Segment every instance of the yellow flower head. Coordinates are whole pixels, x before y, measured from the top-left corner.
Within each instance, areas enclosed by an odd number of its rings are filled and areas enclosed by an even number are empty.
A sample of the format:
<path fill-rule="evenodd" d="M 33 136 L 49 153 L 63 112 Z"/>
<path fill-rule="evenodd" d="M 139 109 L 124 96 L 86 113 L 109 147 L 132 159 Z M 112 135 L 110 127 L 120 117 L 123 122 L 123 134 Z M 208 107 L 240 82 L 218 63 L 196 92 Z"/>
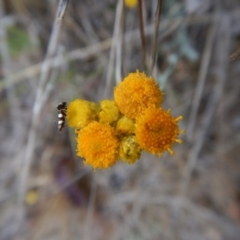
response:
<path fill-rule="evenodd" d="M 135 136 L 128 136 L 124 138 L 123 138 L 120 144 L 120 147 L 119 156 L 123 161 L 128 163 L 129 164 L 133 164 L 140 158 L 141 154 L 141 149 L 139 145 L 136 141 L 136 140 Z"/>
<path fill-rule="evenodd" d="M 116 125 L 116 129 L 118 133 L 123 134 L 130 134 L 134 133 L 134 129 L 135 129 L 134 125 L 134 121 L 125 116 L 121 117 L 118 121 Z"/>
<path fill-rule="evenodd" d="M 114 101 L 108 100 L 104 100 L 100 102 L 99 122 L 111 124 L 117 121 L 120 115 L 120 113 L 117 106 L 116 105 Z"/>
<path fill-rule="evenodd" d="M 97 122 L 94 121 L 85 127 L 81 129 L 78 133 L 77 140 L 77 155 L 85 158 L 85 164 L 91 165 L 95 169 L 100 168 L 98 169 L 108 168 L 116 163 L 118 156 L 119 142 L 115 135 L 114 129 L 110 125 Z"/>
<path fill-rule="evenodd" d="M 133 8 L 137 6 L 138 2 L 138 0 L 124 0 L 124 1 L 126 7 Z"/>
<path fill-rule="evenodd" d="M 85 100 L 77 99 L 69 103 L 67 110 L 66 116 L 68 123 L 69 126 L 72 127 L 77 128 L 81 128 L 85 126 L 91 122 L 97 119 L 97 116 L 99 109 L 98 105 L 96 103 L 87 101 Z"/>
<path fill-rule="evenodd" d="M 161 155 L 165 150 L 169 151 L 171 155 L 174 153 L 171 148 L 174 142 L 182 143 L 178 136 L 181 132 L 178 126 L 178 121 L 182 119 L 182 117 L 174 118 L 170 115 L 170 110 L 165 111 L 161 108 L 151 108 L 145 110 L 143 114 L 137 118 L 136 123 L 136 128 L 135 132 L 136 136 L 136 140 L 141 147 L 145 150 L 153 154 Z"/>
<path fill-rule="evenodd" d="M 114 99 L 120 111 L 129 118 L 134 119 L 140 115 L 145 108 L 154 107 L 159 107 L 163 100 L 163 94 L 160 89 L 156 81 L 151 77 L 146 77 L 145 73 L 141 73 L 137 71 L 136 73 L 131 73 L 115 88 L 114 95 Z"/>

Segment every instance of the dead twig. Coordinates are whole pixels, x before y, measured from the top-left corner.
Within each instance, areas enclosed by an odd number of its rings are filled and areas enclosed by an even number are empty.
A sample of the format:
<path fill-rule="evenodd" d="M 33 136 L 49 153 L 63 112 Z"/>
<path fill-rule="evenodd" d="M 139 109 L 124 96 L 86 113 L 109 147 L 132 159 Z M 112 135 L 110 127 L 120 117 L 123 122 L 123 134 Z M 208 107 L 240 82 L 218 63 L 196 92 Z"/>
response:
<path fill-rule="evenodd" d="M 69 1 L 70 0 L 62 0 L 60 3 L 59 10 L 57 18 L 57 22 L 61 21 L 62 20 L 63 20 L 65 14 Z"/>
<path fill-rule="evenodd" d="M 153 46 L 152 55 L 152 72 L 153 70 L 155 65 L 156 57 L 157 46 L 158 42 L 159 29 L 161 14 L 162 10 L 162 6 L 163 0 L 158 0 L 158 3 L 156 12 L 155 29 L 155 33 Z"/>
<path fill-rule="evenodd" d="M 238 49 L 233 53 L 231 54 L 230 59 L 232 61 L 236 60 L 239 56 L 240 58 L 240 48 Z"/>
<path fill-rule="evenodd" d="M 110 48 L 113 40 L 112 37 L 101 42 L 82 48 L 71 51 L 65 54 L 63 58 L 59 59 L 56 61 L 55 57 L 47 59 L 46 60 L 49 67 L 54 68 L 58 67 L 72 61 L 79 60 L 85 60 L 92 56 L 96 55 Z M 160 40 L 162 40 L 170 34 L 175 30 L 182 24 L 193 25 L 191 24 L 207 23 L 211 22 L 213 18 L 210 14 L 205 16 L 189 17 L 184 18 L 166 19 L 161 22 L 160 31 L 164 31 L 160 35 Z M 36 64 L 15 73 L 9 75 L 11 81 L 8 82 L 9 86 L 16 84 L 22 81 L 27 78 L 33 78 L 40 73 L 41 69 L 43 62 Z M 132 31 L 125 34 L 125 44 L 128 44 L 134 40 L 137 44 L 139 40 L 139 30 L 137 29 Z M 148 36 L 152 35 L 155 31 L 154 24 L 152 24 L 145 27 L 145 35 Z M 6 86 L 5 82 L 0 80 L 0 92 L 4 90 Z"/>
<path fill-rule="evenodd" d="M 122 40 L 122 60 L 121 64 L 122 68 L 122 75 L 125 76 L 126 74 L 126 67 L 124 59 L 125 59 L 125 39 L 126 23 L 126 8 L 124 4 L 123 9 L 122 15 L 121 30 L 122 34 L 121 38 L 122 36 L 121 42 Z"/>
<path fill-rule="evenodd" d="M 140 33 L 141 40 L 142 46 L 143 63 L 143 66 L 146 71 L 146 44 L 144 28 L 144 24 L 143 7 L 143 2 L 142 0 L 138 0 L 139 19 Z"/>
<path fill-rule="evenodd" d="M 197 115 L 200 104 L 201 99 L 203 92 L 206 79 L 210 61 L 212 52 L 212 49 L 215 37 L 217 25 L 214 22 L 210 27 L 208 31 L 207 37 L 204 50 L 203 55 L 201 62 L 201 66 L 199 75 L 195 92 L 192 106 L 189 121 L 186 135 L 189 142 L 192 141 L 193 137 L 193 133 L 195 125 Z"/>
<path fill-rule="evenodd" d="M 185 195 L 187 191 L 193 171 L 196 165 L 200 151 L 201 151 L 204 141 L 205 138 L 207 134 L 207 131 L 211 123 L 213 115 L 215 111 L 218 100 L 217 95 L 218 97 L 218 95 L 217 91 L 214 91 L 214 92 L 210 100 L 209 100 L 207 108 L 204 114 L 203 120 L 202 121 L 202 125 L 196 133 L 197 137 L 194 142 L 194 146 L 193 147 L 190 151 L 187 161 L 186 166 L 183 172 L 183 177 L 181 185 L 181 190 L 183 195 Z"/>
<path fill-rule="evenodd" d="M 113 38 L 110 40 L 111 44 L 111 48 L 108 66 L 107 70 L 106 85 L 105 89 L 104 96 L 107 97 L 109 93 L 111 85 L 111 77 L 112 79 L 114 65 L 117 51 L 116 50 L 118 44 L 120 44 L 119 41 L 119 35 L 120 29 L 121 23 L 120 25 L 121 20 L 123 5 L 123 0 L 119 0 L 118 3 L 116 12 L 116 16 L 114 25 L 114 29 Z M 120 81 L 118 80 L 116 79 L 116 81 Z"/>
<path fill-rule="evenodd" d="M 58 19 L 59 11 L 62 11 L 61 7 L 62 1 L 60 1 L 58 5 L 58 11 L 56 15 L 54 24 L 53 28 L 49 42 L 47 51 L 46 56 L 41 68 L 41 72 L 35 100 L 33 107 L 33 112 L 30 130 L 29 129 L 28 139 L 24 156 L 22 162 L 22 169 L 20 177 L 19 193 L 19 197 L 18 201 L 20 212 L 20 222 L 23 217 L 24 209 L 23 201 L 24 203 L 24 198 L 27 186 L 27 181 L 29 174 L 31 163 L 33 159 L 33 152 L 35 147 L 37 128 L 39 122 L 39 118 L 43 104 L 43 103 L 46 98 L 45 91 L 48 87 L 47 83 L 50 77 L 51 72 L 51 68 L 49 65 L 47 60 L 55 55 L 57 51 L 58 41 L 60 33 L 61 25 L 61 20 Z M 56 24 L 57 22 L 58 20 L 58 24 Z"/>
<path fill-rule="evenodd" d="M 221 21 L 218 28 L 218 36 L 226 36 L 222 40 L 217 42 L 215 53 L 215 58 L 217 63 L 216 70 L 217 68 L 216 77 L 216 82 L 212 92 L 206 109 L 203 116 L 202 123 L 197 132 L 192 142 L 194 142 L 194 146 L 190 150 L 187 161 L 186 166 L 183 172 L 183 176 L 181 184 L 181 190 L 183 195 L 186 195 L 189 186 L 193 171 L 197 163 L 198 158 L 206 137 L 217 106 L 221 99 L 224 83 L 226 79 L 227 66 L 229 53 L 230 41 L 230 31 L 229 33 L 230 25 L 230 20 L 228 16 L 221 15 Z"/>
<path fill-rule="evenodd" d="M 120 13 L 121 15 L 119 21 L 119 25 L 117 33 L 117 38 L 118 42 L 116 44 L 116 59 L 115 76 L 116 84 L 118 84 L 122 79 L 122 66 L 123 58 L 122 54 L 123 40 L 123 30 L 122 32 L 123 26 L 122 28 L 123 22 L 123 16 L 124 18 L 123 11 L 124 7 L 124 3 L 122 0 L 120 1 L 122 5 L 121 7 L 121 11 Z"/>

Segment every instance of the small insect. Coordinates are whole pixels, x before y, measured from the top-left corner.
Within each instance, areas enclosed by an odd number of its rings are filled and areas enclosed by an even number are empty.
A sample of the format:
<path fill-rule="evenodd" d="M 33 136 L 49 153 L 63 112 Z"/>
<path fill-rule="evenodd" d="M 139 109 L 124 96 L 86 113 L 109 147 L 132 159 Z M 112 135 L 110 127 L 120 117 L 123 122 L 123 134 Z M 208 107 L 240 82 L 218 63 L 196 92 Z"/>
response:
<path fill-rule="evenodd" d="M 58 130 L 61 132 L 65 125 L 66 118 L 67 104 L 66 102 L 62 102 L 57 106 L 58 114 Z"/>

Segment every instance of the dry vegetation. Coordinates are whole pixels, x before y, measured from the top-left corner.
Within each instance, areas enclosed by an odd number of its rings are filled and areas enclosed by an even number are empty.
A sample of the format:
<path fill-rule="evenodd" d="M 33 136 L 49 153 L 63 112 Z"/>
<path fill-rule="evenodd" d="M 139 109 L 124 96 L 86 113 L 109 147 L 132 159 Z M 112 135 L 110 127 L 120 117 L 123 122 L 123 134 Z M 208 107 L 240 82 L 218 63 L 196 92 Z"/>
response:
<path fill-rule="evenodd" d="M 81 159 L 75 156 L 74 132 L 66 128 L 62 133 L 57 132 L 56 105 L 62 101 L 70 101 L 76 98 L 98 101 L 107 97 L 111 98 L 113 88 L 120 79 L 130 71 L 143 70 L 142 55 L 143 51 L 139 30 L 139 17 L 137 9 L 121 9 L 121 4 L 113 0 L 70 1 L 64 17 L 54 21 L 58 7 L 58 1 L 22 0 L 0 0 L 0 117 L 1 121 L 0 138 L 0 239 L 58 240 L 75 239 L 91 240 L 95 239 L 192 240 L 236 240 L 240 238 L 240 60 L 230 61 L 230 55 L 240 47 L 240 2 L 236 0 L 200 0 L 164 1 L 161 17 L 156 66 L 153 73 L 165 92 L 165 107 L 170 108 L 175 116 L 184 115 L 181 127 L 187 131 L 183 137 L 184 143 L 174 147 L 175 155 L 165 154 L 161 159 L 144 153 L 141 160 L 131 166 L 120 162 L 111 169 L 94 171 L 90 168 L 84 166 Z M 147 66 L 151 65 L 152 48 L 154 37 L 154 24 L 157 0 L 143 1 Z M 121 26 L 125 26 L 125 37 L 121 38 Z"/>

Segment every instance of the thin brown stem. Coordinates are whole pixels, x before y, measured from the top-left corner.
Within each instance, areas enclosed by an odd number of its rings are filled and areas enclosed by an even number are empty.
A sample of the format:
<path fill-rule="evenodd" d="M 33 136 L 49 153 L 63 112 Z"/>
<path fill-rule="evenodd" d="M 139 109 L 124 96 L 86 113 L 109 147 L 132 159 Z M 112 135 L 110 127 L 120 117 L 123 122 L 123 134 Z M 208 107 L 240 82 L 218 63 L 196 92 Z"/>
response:
<path fill-rule="evenodd" d="M 217 27 L 216 23 L 213 23 L 210 27 L 208 31 L 208 33 L 202 58 L 200 71 L 199 73 L 198 82 L 196 87 L 195 94 L 193 99 L 192 108 L 190 115 L 189 122 L 187 130 L 187 138 L 190 143 L 194 137 L 194 133 L 196 121 L 201 99 L 204 91 L 205 82 L 206 82 L 209 65 L 211 59 L 212 51 L 213 46 Z"/>
<path fill-rule="evenodd" d="M 240 58 L 240 48 L 238 49 L 232 54 L 231 53 L 230 60 L 232 61 L 236 60 L 239 56 Z"/>
<path fill-rule="evenodd" d="M 157 42 L 158 42 L 159 29 L 160 21 L 162 9 L 163 0 L 158 0 L 158 3 L 156 13 L 155 30 L 154 42 L 153 46 L 152 57 L 152 71 L 153 71 L 156 59 Z"/>
<path fill-rule="evenodd" d="M 142 46 L 143 60 L 143 64 L 145 70 L 146 68 L 146 45 L 144 29 L 143 11 L 143 2 L 142 0 L 138 0 L 138 4 L 139 16 L 140 32 Z"/>
<path fill-rule="evenodd" d="M 122 73 L 124 77 L 126 72 L 125 60 L 124 62 L 125 56 L 125 39 L 126 23 L 126 9 L 125 5 L 123 6 L 122 17 L 121 25 L 122 29 L 122 37 L 121 35 L 122 39 Z"/>

